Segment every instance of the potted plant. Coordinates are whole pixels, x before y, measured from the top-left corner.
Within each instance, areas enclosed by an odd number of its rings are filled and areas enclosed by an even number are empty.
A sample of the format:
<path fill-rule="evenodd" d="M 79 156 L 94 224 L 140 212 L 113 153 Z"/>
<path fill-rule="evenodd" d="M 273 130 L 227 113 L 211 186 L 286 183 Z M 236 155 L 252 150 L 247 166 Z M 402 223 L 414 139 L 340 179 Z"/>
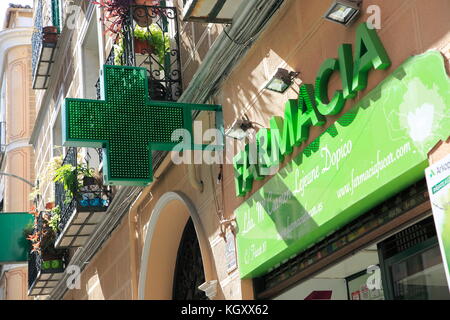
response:
<path fill-rule="evenodd" d="M 63 265 L 64 251 L 60 249 L 56 249 L 54 245 L 57 237 L 58 227 L 60 219 L 59 208 L 56 207 L 51 210 L 39 211 L 35 208 L 31 209 L 30 214 L 34 214 L 34 222 L 32 226 L 27 226 L 26 232 L 32 231 L 27 235 L 26 239 L 30 241 L 32 245 L 32 252 L 40 255 L 42 261 L 41 264 L 41 270 L 49 271 L 62 269 Z"/>
<path fill-rule="evenodd" d="M 143 28 L 143 27 L 136 26 L 133 31 L 134 39 L 134 48 L 136 53 L 145 54 L 154 54 L 157 58 L 158 64 L 164 65 L 166 53 L 170 52 L 170 41 L 169 37 L 165 34 L 163 32 L 159 26 L 155 24 L 153 24 L 148 27 Z M 114 47 L 115 64 L 120 66 L 121 62 L 121 57 L 124 52 L 124 42 L 122 37 L 120 37 L 117 44 Z"/>
<path fill-rule="evenodd" d="M 56 26 L 45 26 L 47 27 L 43 27 L 42 38 L 43 42 L 46 43 L 56 43 L 58 39 L 58 31 Z"/>
<path fill-rule="evenodd" d="M 93 169 L 89 169 L 85 164 L 82 164 L 75 166 L 67 164 L 57 169 L 55 173 L 54 181 L 62 184 L 66 193 L 66 198 L 65 202 L 67 203 L 74 199 L 76 200 L 77 210 L 83 211 L 89 208 L 89 211 L 102 211 L 106 210 L 109 204 L 109 198 L 102 181 L 101 175 L 99 173 L 95 173 Z"/>
<path fill-rule="evenodd" d="M 107 30 L 114 34 L 121 33 L 122 27 L 127 20 L 129 14 L 130 6 L 133 2 L 133 0 L 87 0 L 101 7 L 104 13 L 104 17 L 103 21 Z"/>
<path fill-rule="evenodd" d="M 88 177 L 92 176 L 92 172 L 84 165 L 80 165 L 74 166 L 70 164 L 66 164 L 56 169 L 54 176 L 54 182 L 58 182 L 62 184 L 66 193 L 66 202 L 70 202 L 77 194 L 83 180 L 87 175 Z"/>

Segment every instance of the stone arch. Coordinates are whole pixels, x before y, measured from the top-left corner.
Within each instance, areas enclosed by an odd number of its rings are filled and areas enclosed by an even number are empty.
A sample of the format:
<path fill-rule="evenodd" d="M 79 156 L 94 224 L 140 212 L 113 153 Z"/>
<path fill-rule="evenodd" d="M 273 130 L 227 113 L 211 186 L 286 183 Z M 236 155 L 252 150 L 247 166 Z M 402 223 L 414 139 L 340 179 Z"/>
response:
<path fill-rule="evenodd" d="M 178 250 L 182 235 L 189 218 L 192 219 L 195 229 L 201 252 L 205 277 L 205 281 L 216 279 L 216 274 L 212 257 L 212 253 L 208 238 L 205 233 L 198 213 L 190 199 L 180 192 L 167 192 L 159 199 L 154 208 L 149 220 L 141 259 L 138 286 L 138 297 L 140 300 L 147 299 L 172 299 L 173 280 Z"/>

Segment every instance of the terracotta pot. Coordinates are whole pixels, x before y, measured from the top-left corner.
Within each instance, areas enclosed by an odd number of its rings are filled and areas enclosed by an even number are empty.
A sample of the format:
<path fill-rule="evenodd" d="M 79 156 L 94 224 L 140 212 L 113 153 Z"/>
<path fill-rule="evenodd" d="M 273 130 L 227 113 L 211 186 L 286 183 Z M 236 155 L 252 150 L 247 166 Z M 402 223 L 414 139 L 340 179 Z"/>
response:
<path fill-rule="evenodd" d="M 153 45 L 150 44 L 149 41 L 137 39 L 135 37 L 134 41 L 134 45 L 135 53 L 144 54 L 151 54 L 154 52 L 154 48 Z"/>
<path fill-rule="evenodd" d="M 55 207 L 55 203 L 53 202 L 47 202 L 45 205 L 45 209 L 50 210 L 54 208 Z"/>
<path fill-rule="evenodd" d="M 152 16 L 156 16 L 156 12 L 150 8 L 138 7 L 134 7 L 133 17 L 137 24 L 141 27 L 146 27 L 152 24 Z M 159 4 L 159 1 L 155 0 L 135 0 L 133 1 L 135 5 L 150 6 L 154 6 Z"/>
<path fill-rule="evenodd" d="M 58 38 L 58 35 L 57 28 L 53 26 L 48 26 L 43 28 L 43 42 L 48 43 L 56 43 Z"/>

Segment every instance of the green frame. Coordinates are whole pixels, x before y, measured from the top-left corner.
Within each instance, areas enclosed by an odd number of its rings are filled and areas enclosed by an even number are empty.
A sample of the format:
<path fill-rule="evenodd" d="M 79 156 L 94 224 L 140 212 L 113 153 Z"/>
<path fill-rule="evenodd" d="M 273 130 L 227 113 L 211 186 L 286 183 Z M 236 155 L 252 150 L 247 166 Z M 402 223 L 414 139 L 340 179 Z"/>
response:
<path fill-rule="evenodd" d="M 393 264 L 398 263 L 402 261 L 407 259 L 412 256 L 425 251 L 435 246 L 439 246 L 437 236 L 433 237 L 428 239 L 423 242 L 416 245 L 387 259 L 383 258 L 381 250 L 378 250 L 381 271 L 382 281 L 385 298 L 387 300 L 394 300 L 394 292 L 392 280 L 392 273 L 390 268 Z"/>
<path fill-rule="evenodd" d="M 351 300 L 349 285 L 349 282 L 358 278 L 362 276 L 367 274 L 367 270 L 362 270 L 358 272 L 351 275 L 347 277 L 345 277 L 347 293 L 348 300 Z"/>
<path fill-rule="evenodd" d="M 70 122 L 72 115 L 69 108 L 72 103 L 87 102 L 90 107 L 94 109 L 96 105 L 107 104 L 111 101 L 106 89 L 108 86 L 108 73 L 117 70 L 133 70 L 137 76 L 136 81 L 144 81 L 144 101 L 145 107 L 161 107 L 173 110 L 175 108 L 181 110 L 183 127 L 174 129 L 184 129 L 188 131 L 191 137 L 191 144 L 182 144 L 184 150 L 204 150 L 207 148 L 215 148 L 215 150 L 223 150 L 224 143 L 215 145 L 201 144 L 195 144 L 193 134 L 193 111 L 214 111 L 216 114 L 216 127 L 223 135 L 223 118 L 221 105 L 179 103 L 164 101 L 156 101 L 150 100 L 148 93 L 149 92 L 147 72 L 146 68 L 125 66 L 104 65 L 101 79 L 101 100 L 96 100 L 84 99 L 66 98 L 62 107 L 62 137 L 63 145 L 69 147 L 82 147 L 103 148 L 103 154 L 105 167 L 104 172 L 105 184 L 113 185 L 136 186 L 145 186 L 153 181 L 152 156 L 152 151 L 172 151 L 175 146 L 179 146 L 181 142 L 151 142 L 147 143 L 149 167 L 148 176 L 142 179 L 138 178 L 120 177 L 114 175 L 111 171 L 112 164 L 110 154 L 110 143 L 115 139 L 104 139 L 96 138 L 88 139 L 71 136 L 71 132 Z M 125 107 L 130 107 L 134 102 L 127 100 L 129 104 Z M 115 130 L 120 131 L 125 128 L 116 127 Z M 139 159 L 127 159 L 127 161 L 136 161 Z M 164 122 L 161 122 L 161 126 L 157 126 L 164 128 Z M 81 125 L 80 127 L 75 130 L 82 130 Z M 96 120 L 91 117 L 92 123 Z"/>

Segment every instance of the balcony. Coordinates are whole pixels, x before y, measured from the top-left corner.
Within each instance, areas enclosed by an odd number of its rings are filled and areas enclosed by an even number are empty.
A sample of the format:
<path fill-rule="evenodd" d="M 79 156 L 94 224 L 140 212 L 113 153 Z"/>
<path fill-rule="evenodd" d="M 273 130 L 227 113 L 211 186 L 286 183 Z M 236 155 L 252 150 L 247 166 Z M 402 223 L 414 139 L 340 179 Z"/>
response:
<path fill-rule="evenodd" d="M 149 95 L 151 100 L 170 101 L 177 101 L 182 93 L 182 85 L 178 17 L 176 7 L 149 6 L 131 5 L 128 17 L 122 27 L 121 33 L 116 38 L 114 47 L 105 63 L 111 65 L 120 65 L 142 67 L 147 70 L 149 82 Z M 96 85 L 97 91 L 97 98 L 101 99 L 100 86 L 100 78 Z"/>
<path fill-rule="evenodd" d="M 38 232 L 37 240 L 40 244 L 40 250 L 36 251 L 30 253 L 28 259 L 28 296 L 49 295 L 62 278 L 68 262 L 68 255 L 66 250 L 62 250 L 54 248 L 54 233 L 48 232 L 49 230 L 48 221 L 45 220 L 43 216 L 44 212 L 40 212 L 36 218 L 34 233 Z"/>
<path fill-rule="evenodd" d="M 47 89 L 49 81 L 52 71 L 57 49 L 57 44 L 60 30 L 59 1 L 51 0 L 38 0 L 35 13 L 34 22 L 34 30 L 31 41 L 32 45 L 32 85 L 33 89 Z"/>
<path fill-rule="evenodd" d="M 84 177 L 82 185 L 76 187 L 77 191 L 73 197 L 68 199 L 63 184 L 59 183 L 55 183 L 55 200 L 57 206 L 61 209 L 60 216 L 60 221 L 58 226 L 59 232 L 56 240 L 55 247 L 60 248 L 71 248 L 83 246 L 87 241 L 95 230 L 97 226 L 103 219 L 111 201 L 111 192 L 109 187 L 104 186 L 93 178 Z M 77 148 L 69 148 L 62 165 L 69 164 L 77 168 Z"/>

